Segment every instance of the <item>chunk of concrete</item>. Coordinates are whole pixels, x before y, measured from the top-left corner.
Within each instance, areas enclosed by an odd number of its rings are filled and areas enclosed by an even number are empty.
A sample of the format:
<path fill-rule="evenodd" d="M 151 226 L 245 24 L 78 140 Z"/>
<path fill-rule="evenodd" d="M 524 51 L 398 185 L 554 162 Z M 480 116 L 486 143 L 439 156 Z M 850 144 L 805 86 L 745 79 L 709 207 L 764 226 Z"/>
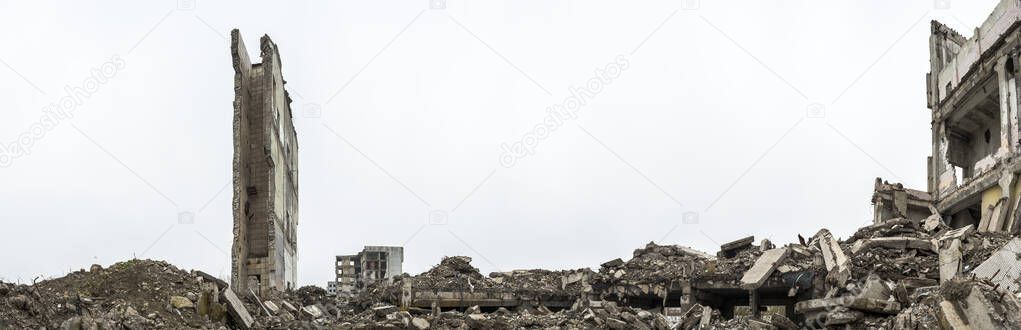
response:
<path fill-rule="evenodd" d="M 291 313 L 296 313 L 298 312 L 297 308 L 288 302 L 286 301 L 281 301 L 281 305 L 285 308 L 284 309 Z"/>
<path fill-rule="evenodd" d="M 892 291 L 880 277 L 874 274 L 870 274 L 862 287 L 861 293 L 860 291 L 857 297 L 880 300 L 887 300 L 892 296 Z"/>
<path fill-rule="evenodd" d="M 604 268 L 615 268 L 624 265 L 624 261 L 620 258 L 618 258 L 602 263 L 600 266 Z"/>
<path fill-rule="evenodd" d="M 994 253 L 985 261 L 975 268 L 971 273 L 978 277 L 988 279 L 993 283 L 1014 293 L 1019 287 L 1018 281 L 1021 276 L 1021 261 L 1018 257 L 1021 246 L 1021 238 L 1014 238 Z"/>
<path fill-rule="evenodd" d="M 268 301 L 264 301 L 264 306 L 268 312 L 269 311 L 272 315 L 276 315 L 279 313 L 279 309 L 280 309 L 274 302 L 270 301 L 266 300 Z"/>
<path fill-rule="evenodd" d="M 961 268 L 962 253 L 961 248 L 961 239 L 955 238 L 946 243 L 943 239 L 941 241 L 938 259 L 939 263 L 939 267 L 940 283 L 944 283 L 956 277 L 960 274 Z"/>
<path fill-rule="evenodd" d="M 323 316 L 323 312 L 322 311 L 318 306 L 314 305 L 307 305 L 309 306 L 304 306 L 301 310 L 303 315 L 304 315 L 311 318 L 312 319 L 318 319 L 322 317 Z"/>
<path fill-rule="evenodd" d="M 829 273 L 828 277 L 833 279 L 839 286 L 843 286 L 851 274 L 850 266 L 850 262 L 837 242 L 832 236 L 828 230 L 822 229 L 812 240 L 817 241 L 818 246 L 823 256 L 824 265 Z"/>
<path fill-rule="evenodd" d="M 735 256 L 739 252 L 746 249 L 751 248 L 752 244 L 754 241 L 754 236 L 749 236 L 730 242 L 721 245 L 719 253 L 718 252 L 717 257 L 722 258 L 730 258 Z"/>
<path fill-rule="evenodd" d="M 174 308 L 179 309 L 194 309 L 195 307 L 191 300 L 181 296 L 170 296 L 170 303 Z"/>
<path fill-rule="evenodd" d="M 850 296 L 844 296 L 842 297 L 815 299 L 802 301 L 795 304 L 795 312 L 803 314 L 835 309 L 841 307 L 869 312 L 888 314 L 895 314 L 901 310 L 900 304 L 896 302 Z"/>
<path fill-rule="evenodd" d="M 425 319 L 417 317 L 416 317 L 411 320 L 411 324 L 415 329 L 420 330 L 429 329 L 430 327 L 430 323 Z"/>
<path fill-rule="evenodd" d="M 754 265 L 749 270 L 745 272 L 741 280 L 741 287 L 745 289 L 758 289 L 768 278 L 789 253 L 788 248 L 779 248 L 764 252 L 756 261 Z"/>
<path fill-rule="evenodd" d="M 852 245 L 851 252 L 854 254 L 877 247 L 881 247 L 891 249 L 916 249 L 937 252 L 938 251 L 932 241 L 923 239 L 907 237 L 882 237 L 878 238 L 859 240 Z"/>
<path fill-rule="evenodd" d="M 222 291 L 222 297 L 226 304 L 228 315 L 230 315 L 234 325 L 242 329 L 246 330 L 251 328 L 254 322 L 253 318 L 249 313 L 244 305 L 234 291 L 230 289 Z"/>

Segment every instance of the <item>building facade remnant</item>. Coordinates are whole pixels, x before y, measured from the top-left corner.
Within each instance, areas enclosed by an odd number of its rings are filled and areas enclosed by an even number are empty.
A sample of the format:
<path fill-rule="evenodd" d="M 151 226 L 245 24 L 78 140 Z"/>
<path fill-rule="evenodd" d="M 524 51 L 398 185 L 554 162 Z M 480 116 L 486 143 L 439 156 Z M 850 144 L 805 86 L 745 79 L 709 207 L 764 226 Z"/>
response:
<path fill-rule="evenodd" d="M 1002 0 L 969 39 L 937 21 L 931 22 L 930 51 L 930 71 L 927 76 L 927 103 L 932 112 L 932 142 L 928 168 L 928 189 L 936 209 L 951 227 L 958 228 L 971 224 L 976 226 L 979 231 L 1017 232 L 1019 222 L 1018 193 L 1021 188 L 1016 179 L 1021 167 L 1021 131 L 1019 127 L 1017 70 L 1021 37 L 1021 2 Z"/>
<path fill-rule="evenodd" d="M 900 218 L 909 219 L 915 221 L 920 221 L 929 217 L 932 213 L 931 207 L 933 203 L 928 192 L 906 188 L 900 183 L 891 183 L 884 181 L 880 178 L 876 178 L 872 199 L 874 220 L 873 224 L 878 224 L 894 218 Z"/>
<path fill-rule="evenodd" d="M 252 63 L 239 32 L 236 28 L 231 34 L 231 52 L 235 71 L 234 84 L 235 91 L 233 125 L 234 154 L 233 159 L 233 231 L 231 288 L 242 295 L 250 289 L 261 294 L 269 289 L 282 290 L 295 288 L 297 283 L 296 268 L 297 257 L 296 230 L 298 223 L 298 145 L 292 120 L 291 101 L 281 74 L 281 63 L 277 46 L 267 35 L 260 39 L 260 63 Z"/>

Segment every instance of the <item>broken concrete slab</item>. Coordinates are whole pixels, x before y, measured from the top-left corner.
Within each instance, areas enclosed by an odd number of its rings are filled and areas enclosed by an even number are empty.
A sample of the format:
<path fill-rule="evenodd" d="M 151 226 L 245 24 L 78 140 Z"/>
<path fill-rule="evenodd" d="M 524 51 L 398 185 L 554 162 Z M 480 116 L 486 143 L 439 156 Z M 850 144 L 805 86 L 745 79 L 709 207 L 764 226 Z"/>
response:
<path fill-rule="evenodd" d="M 221 295 L 226 304 L 228 315 L 230 315 L 234 325 L 242 329 L 246 330 L 251 328 L 254 322 L 254 318 L 249 313 L 244 305 L 239 298 L 234 292 L 233 290 L 224 290 Z"/>
<path fill-rule="evenodd" d="M 1021 238 L 1015 238 L 1008 242 L 985 261 L 973 270 L 971 273 L 978 277 L 988 279 L 993 283 L 1014 292 L 1019 288 L 1018 280 L 1021 278 L 1021 259 L 1017 258 L 1021 250 Z"/>
<path fill-rule="evenodd" d="M 624 261 L 620 258 L 618 258 L 602 263 L 600 266 L 604 268 L 615 268 L 624 265 Z"/>
<path fill-rule="evenodd" d="M 745 272 L 741 280 L 741 287 L 745 289 L 757 289 L 763 284 L 777 267 L 788 255 L 790 249 L 784 248 L 778 248 L 762 253 L 751 268 Z"/>
<path fill-rule="evenodd" d="M 959 228 L 948 231 L 939 236 L 938 240 L 941 241 L 953 239 L 964 238 L 968 236 L 973 233 L 975 229 L 974 225 L 970 224 L 969 225 Z"/>
<path fill-rule="evenodd" d="M 315 305 L 309 305 L 308 306 L 304 306 L 301 310 L 303 315 L 304 315 L 312 319 L 318 319 L 322 317 L 323 315 L 322 309 Z"/>
<path fill-rule="evenodd" d="M 881 247 L 891 249 L 916 249 L 934 252 L 934 253 L 938 252 L 935 245 L 932 241 L 924 239 L 908 237 L 882 237 L 878 238 L 859 240 L 852 245 L 851 252 L 854 254 L 877 247 Z"/>
<path fill-rule="evenodd" d="M 822 252 L 824 264 L 829 273 L 827 277 L 832 279 L 839 286 L 843 286 L 847 280 L 851 275 L 850 262 L 840 246 L 827 229 L 822 229 L 812 240 L 817 242 L 818 248 Z"/>
<path fill-rule="evenodd" d="M 228 287 L 228 283 L 218 278 L 207 273 L 202 271 L 196 270 L 194 273 L 205 281 L 211 282 L 216 284 L 220 290 L 226 289 Z"/>
<path fill-rule="evenodd" d="M 850 296 L 843 296 L 841 297 L 815 299 L 802 301 L 795 304 L 795 312 L 804 314 L 828 310 L 832 310 L 838 307 L 842 307 L 869 312 L 889 314 L 895 314 L 901 310 L 900 304 L 896 302 Z"/>
<path fill-rule="evenodd" d="M 276 315 L 279 313 L 279 309 L 280 309 L 276 304 L 271 301 L 266 300 L 268 301 L 264 301 L 264 306 L 271 314 L 269 315 Z"/>
<path fill-rule="evenodd" d="M 287 301 L 282 301 L 281 304 L 288 312 L 293 313 L 297 313 L 298 311 L 298 309 Z"/>
<path fill-rule="evenodd" d="M 754 236 L 749 236 L 730 242 L 721 245 L 720 250 L 717 255 L 717 257 L 722 258 L 732 258 L 739 252 L 746 249 L 751 248 L 754 241 Z"/>

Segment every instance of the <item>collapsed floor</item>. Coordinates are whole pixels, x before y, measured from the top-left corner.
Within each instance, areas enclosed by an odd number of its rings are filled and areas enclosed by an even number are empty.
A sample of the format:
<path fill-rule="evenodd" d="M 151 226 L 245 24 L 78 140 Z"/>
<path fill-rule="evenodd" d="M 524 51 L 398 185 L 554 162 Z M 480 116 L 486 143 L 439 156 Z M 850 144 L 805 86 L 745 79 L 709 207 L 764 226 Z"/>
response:
<path fill-rule="evenodd" d="M 0 283 L 0 328 L 109 329 L 191 328 L 216 329 L 426 328 L 439 329 L 496 328 L 725 329 L 865 328 L 878 329 L 1021 328 L 1020 268 L 1021 240 L 1008 234 L 976 232 L 970 226 L 952 230 L 936 219 L 917 221 L 897 219 L 862 228 L 842 242 L 825 230 L 781 248 L 765 240 L 755 246 L 753 236 L 725 244 L 715 256 L 680 246 L 650 244 L 635 251 L 631 260 L 615 259 L 602 264 L 599 270 L 520 270 L 482 275 L 467 256 L 446 257 L 435 267 L 417 276 L 399 275 L 390 283 L 375 283 L 349 302 L 339 303 L 321 288 L 309 286 L 292 292 L 271 292 L 258 298 L 253 291 L 236 294 L 223 281 L 199 271 L 187 272 L 161 261 L 135 260 L 74 272 L 64 277 L 26 285 Z"/>

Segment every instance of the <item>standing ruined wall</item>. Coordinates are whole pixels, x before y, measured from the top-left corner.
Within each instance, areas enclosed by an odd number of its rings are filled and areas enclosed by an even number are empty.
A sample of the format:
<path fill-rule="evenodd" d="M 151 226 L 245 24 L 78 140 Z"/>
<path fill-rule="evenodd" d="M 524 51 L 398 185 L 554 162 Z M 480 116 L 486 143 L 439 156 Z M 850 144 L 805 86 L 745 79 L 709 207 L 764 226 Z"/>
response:
<path fill-rule="evenodd" d="M 231 32 L 231 50 L 235 72 L 234 83 L 235 91 L 233 129 L 234 134 L 233 181 L 233 230 L 231 287 L 239 294 L 251 289 L 261 293 L 269 289 L 283 290 L 296 286 L 296 264 L 297 258 L 296 229 L 298 222 L 298 148 L 290 106 L 291 100 L 284 87 L 278 50 L 268 36 L 263 36 L 260 41 L 261 63 L 252 64 L 238 30 Z"/>

